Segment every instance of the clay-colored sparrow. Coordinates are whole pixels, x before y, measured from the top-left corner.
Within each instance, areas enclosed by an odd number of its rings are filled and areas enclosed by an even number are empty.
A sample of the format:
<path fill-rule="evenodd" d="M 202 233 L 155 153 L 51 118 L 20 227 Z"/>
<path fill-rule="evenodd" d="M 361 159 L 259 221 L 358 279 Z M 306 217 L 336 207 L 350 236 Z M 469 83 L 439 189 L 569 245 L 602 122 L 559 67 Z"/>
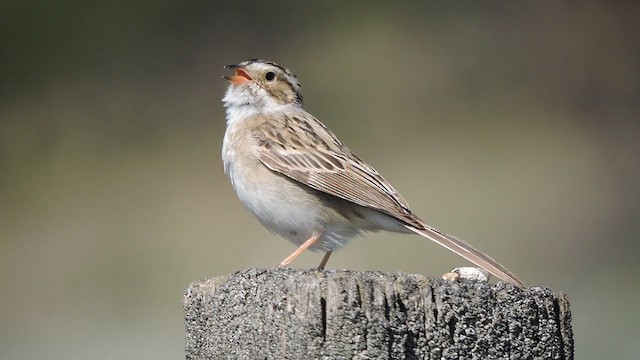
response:
<path fill-rule="evenodd" d="M 372 167 L 352 152 L 322 123 L 303 109 L 303 101 L 296 76 L 287 69 L 273 62 L 254 59 L 226 67 L 235 71 L 233 76 L 224 76 L 230 83 L 223 100 L 226 111 L 227 125 L 222 152 L 225 169 L 241 201 L 267 229 L 299 245 L 297 250 L 280 263 L 285 267 L 307 248 L 327 252 L 318 268 L 323 269 L 332 251 L 339 249 L 362 231 L 385 231 L 419 234 L 460 255 L 505 281 L 524 287 L 511 272 L 488 256 L 462 241 L 430 227 L 412 213 L 407 203 L 393 187 Z"/>

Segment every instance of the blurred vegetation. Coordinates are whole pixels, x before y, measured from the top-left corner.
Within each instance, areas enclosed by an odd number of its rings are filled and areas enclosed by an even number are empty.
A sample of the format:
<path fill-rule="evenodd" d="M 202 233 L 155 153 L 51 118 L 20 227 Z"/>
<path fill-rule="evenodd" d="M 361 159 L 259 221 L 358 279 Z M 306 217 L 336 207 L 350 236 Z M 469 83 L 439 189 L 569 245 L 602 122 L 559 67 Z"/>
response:
<path fill-rule="evenodd" d="M 193 279 L 230 273 L 242 268 L 273 266 L 291 251 L 292 245 L 268 233 L 240 205 L 223 173 L 219 155 L 224 127 L 222 66 L 258 56 L 279 62 L 299 74 L 308 110 L 329 125 L 345 142 L 386 176 L 429 224 L 470 241 L 500 260 L 530 285 L 543 285 L 568 294 L 572 305 L 577 352 L 579 359 L 635 358 L 640 350 L 636 341 L 640 274 L 635 269 L 640 242 L 640 7 L 637 2 L 505 2 L 337 2 L 183 2 L 166 0 L 129 2 L 29 1 L 5 3 L 0 17 L 0 179 L 0 357 L 4 359 L 173 358 L 183 357 L 182 292 Z M 465 262 L 420 238 L 387 234 L 369 234 L 335 255 L 329 267 L 414 272 L 435 276 Z M 295 266 L 315 266 L 321 255 L 305 253 Z"/>

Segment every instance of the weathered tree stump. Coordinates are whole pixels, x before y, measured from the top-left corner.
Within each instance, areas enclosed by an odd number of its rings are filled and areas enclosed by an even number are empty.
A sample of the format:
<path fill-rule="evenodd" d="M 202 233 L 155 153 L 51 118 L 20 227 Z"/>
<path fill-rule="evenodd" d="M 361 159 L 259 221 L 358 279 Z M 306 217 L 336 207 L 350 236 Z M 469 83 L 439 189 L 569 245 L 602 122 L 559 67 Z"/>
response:
<path fill-rule="evenodd" d="M 275 269 L 251 269 L 228 276 L 195 282 L 187 289 L 184 302 L 186 323 L 186 359 L 573 359 L 573 339 L 570 321 L 569 302 L 564 294 L 555 294 L 544 288 L 521 289 L 502 283 L 495 285 L 467 281 L 453 282 L 400 273 L 360 272 L 341 270 L 320 271 L 279 268 Z"/>

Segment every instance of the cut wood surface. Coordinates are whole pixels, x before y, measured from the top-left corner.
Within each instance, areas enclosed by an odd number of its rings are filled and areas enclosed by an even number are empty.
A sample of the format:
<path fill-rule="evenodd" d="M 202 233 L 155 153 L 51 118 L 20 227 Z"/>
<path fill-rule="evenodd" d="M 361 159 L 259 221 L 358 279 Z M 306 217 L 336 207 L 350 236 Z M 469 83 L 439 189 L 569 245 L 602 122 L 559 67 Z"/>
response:
<path fill-rule="evenodd" d="M 545 288 L 519 289 L 510 284 L 491 284 L 465 281 L 453 282 L 411 274 L 333 270 L 324 271 L 277 268 L 273 269 L 250 269 L 227 276 L 194 282 L 186 291 L 184 303 L 186 326 L 186 359 L 573 359 L 573 341 L 569 303 L 564 294 L 556 294 Z"/>

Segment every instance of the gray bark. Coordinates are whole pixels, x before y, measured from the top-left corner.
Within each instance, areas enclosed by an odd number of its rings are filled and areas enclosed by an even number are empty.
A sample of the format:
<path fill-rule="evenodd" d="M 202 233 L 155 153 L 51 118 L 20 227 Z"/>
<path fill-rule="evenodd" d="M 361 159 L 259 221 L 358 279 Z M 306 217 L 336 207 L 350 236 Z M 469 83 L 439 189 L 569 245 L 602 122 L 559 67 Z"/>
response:
<path fill-rule="evenodd" d="M 509 284 L 500 283 L 495 285 L 467 281 L 453 282 L 400 273 L 362 272 L 339 270 L 319 271 L 318 270 L 279 269 L 251 269 L 228 276 L 194 282 L 186 291 L 184 304 L 186 323 L 186 359 L 573 359 L 573 337 L 570 322 L 569 302 L 564 294 L 554 294 L 546 288 L 519 289 Z"/>

